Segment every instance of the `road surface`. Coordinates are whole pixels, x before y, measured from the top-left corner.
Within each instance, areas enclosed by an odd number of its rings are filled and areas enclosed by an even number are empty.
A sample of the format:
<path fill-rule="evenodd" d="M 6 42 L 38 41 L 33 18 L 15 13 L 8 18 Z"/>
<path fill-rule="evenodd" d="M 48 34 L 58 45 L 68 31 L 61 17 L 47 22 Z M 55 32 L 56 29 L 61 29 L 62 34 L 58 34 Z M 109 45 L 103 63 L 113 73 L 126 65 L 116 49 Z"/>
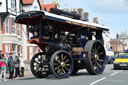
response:
<path fill-rule="evenodd" d="M 47 78 L 42 79 L 38 79 L 32 76 L 27 78 L 19 79 L 7 80 L 9 81 L 4 82 L 0 82 L 0 85 L 128 85 L 128 70 L 113 70 L 113 66 L 114 65 L 111 64 L 107 65 L 105 70 L 103 74 L 101 75 L 89 75 L 86 70 L 82 70 L 78 72 L 76 76 L 70 76 L 69 78 L 61 79 L 57 79 L 53 77 L 55 76 L 52 76 L 52 75 Z"/>

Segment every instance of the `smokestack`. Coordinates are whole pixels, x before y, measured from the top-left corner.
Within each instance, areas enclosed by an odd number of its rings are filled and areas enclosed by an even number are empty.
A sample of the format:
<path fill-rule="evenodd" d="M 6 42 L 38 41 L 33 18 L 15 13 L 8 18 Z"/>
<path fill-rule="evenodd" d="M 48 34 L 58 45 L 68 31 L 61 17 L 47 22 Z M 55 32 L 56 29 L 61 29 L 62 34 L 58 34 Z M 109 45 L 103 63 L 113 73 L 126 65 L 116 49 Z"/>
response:
<path fill-rule="evenodd" d="M 96 16 L 94 19 L 93 17 L 93 22 L 98 24 L 98 18 Z"/>
<path fill-rule="evenodd" d="M 78 13 L 81 17 L 81 20 L 84 20 L 84 15 L 83 17 L 84 13 L 83 15 L 83 9 L 81 8 L 78 9 Z"/>
<path fill-rule="evenodd" d="M 84 19 L 85 21 L 89 21 L 88 16 L 88 12 L 84 12 Z"/>
<path fill-rule="evenodd" d="M 71 9 L 71 13 L 77 14 L 76 8 L 72 8 L 74 9 Z"/>

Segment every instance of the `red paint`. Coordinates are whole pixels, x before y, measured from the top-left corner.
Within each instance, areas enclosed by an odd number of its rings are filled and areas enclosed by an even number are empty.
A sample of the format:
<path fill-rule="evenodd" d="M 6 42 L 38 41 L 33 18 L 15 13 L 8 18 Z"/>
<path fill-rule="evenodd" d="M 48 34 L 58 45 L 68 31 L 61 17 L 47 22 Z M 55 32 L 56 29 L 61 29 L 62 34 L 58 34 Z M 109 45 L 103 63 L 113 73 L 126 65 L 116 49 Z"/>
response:
<path fill-rule="evenodd" d="M 30 54 L 28 53 L 30 53 L 29 50 L 29 46 L 27 46 L 27 60 L 31 59 L 30 58 Z"/>
<path fill-rule="evenodd" d="M 2 49 L 4 50 L 2 50 L 4 55 L 5 55 L 5 43 L 3 43 L 2 45 Z"/>
<path fill-rule="evenodd" d="M 3 22 L 3 29 L 2 27 L 3 31 L 2 29 L 2 34 L 5 34 L 5 19 Z"/>
<path fill-rule="evenodd" d="M 35 46 L 33 46 L 33 55 L 35 55 Z"/>
<path fill-rule="evenodd" d="M 12 44 L 10 44 L 10 53 L 12 53 Z"/>

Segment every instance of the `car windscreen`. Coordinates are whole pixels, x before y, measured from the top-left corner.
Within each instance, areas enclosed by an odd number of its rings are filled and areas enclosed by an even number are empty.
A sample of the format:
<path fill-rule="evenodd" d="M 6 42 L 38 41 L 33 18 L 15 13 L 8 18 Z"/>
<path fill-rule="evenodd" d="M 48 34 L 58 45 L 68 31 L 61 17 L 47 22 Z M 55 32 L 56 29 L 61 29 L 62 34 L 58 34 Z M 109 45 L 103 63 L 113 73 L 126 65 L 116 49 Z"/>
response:
<path fill-rule="evenodd" d="M 118 55 L 117 58 L 128 58 L 128 55 Z"/>

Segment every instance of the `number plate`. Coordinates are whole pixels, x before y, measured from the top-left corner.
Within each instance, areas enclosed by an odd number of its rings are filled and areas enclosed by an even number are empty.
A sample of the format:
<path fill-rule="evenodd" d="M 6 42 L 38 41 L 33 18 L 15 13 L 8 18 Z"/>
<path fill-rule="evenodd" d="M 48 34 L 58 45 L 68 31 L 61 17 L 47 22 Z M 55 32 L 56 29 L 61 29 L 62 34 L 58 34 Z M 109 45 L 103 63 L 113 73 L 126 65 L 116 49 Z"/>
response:
<path fill-rule="evenodd" d="M 120 66 L 127 66 L 127 64 L 120 64 Z"/>

